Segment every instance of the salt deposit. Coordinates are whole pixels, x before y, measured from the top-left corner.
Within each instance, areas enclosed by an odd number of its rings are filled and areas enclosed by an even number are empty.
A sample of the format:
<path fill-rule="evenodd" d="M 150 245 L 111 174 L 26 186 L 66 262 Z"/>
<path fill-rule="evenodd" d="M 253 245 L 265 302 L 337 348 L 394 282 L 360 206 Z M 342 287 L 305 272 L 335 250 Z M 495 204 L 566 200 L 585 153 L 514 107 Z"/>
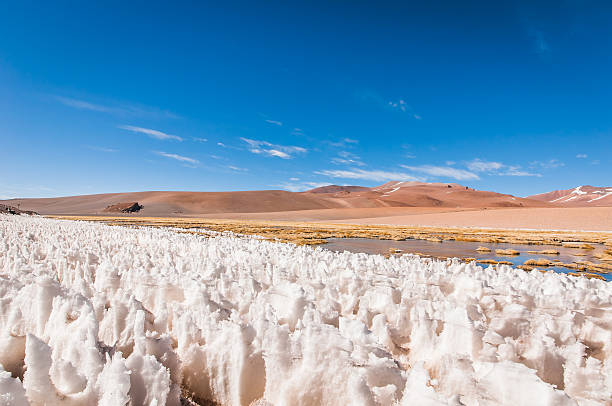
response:
<path fill-rule="evenodd" d="M 612 398 L 612 283 L 558 274 L 522 271 L 503 266 L 485 268 L 456 261 L 438 261 L 409 256 L 385 258 L 375 255 L 340 253 L 228 235 L 199 236 L 166 229 L 137 229 L 39 218 L 1 215 L 0 224 L 0 405 L 179 405 L 184 397 L 200 404 L 207 400 L 226 405 L 296 405 L 303 404 L 352 405 L 609 405 Z"/>

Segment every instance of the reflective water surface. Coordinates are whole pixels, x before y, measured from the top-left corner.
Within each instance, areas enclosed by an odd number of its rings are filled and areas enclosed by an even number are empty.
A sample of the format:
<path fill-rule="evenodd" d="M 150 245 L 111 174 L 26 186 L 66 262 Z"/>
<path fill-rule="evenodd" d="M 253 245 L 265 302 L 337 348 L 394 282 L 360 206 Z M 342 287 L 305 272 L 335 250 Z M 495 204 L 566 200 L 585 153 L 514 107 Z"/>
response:
<path fill-rule="evenodd" d="M 545 258 L 549 260 L 558 260 L 564 263 L 587 261 L 598 263 L 602 262 L 594 255 L 602 253 L 605 248 L 604 244 L 588 244 L 596 248 L 590 250 L 551 245 L 531 245 L 504 243 L 492 243 L 457 241 L 434 242 L 425 240 L 410 240 L 400 241 L 358 238 L 331 238 L 322 247 L 334 251 L 340 251 L 359 252 L 371 254 L 387 254 L 391 248 L 399 249 L 403 253 L 419 254 L 439 258 L 455 257 L 462 258 L 475 258 L 479 260 L 492 259 L 498 261 L 509 261 L 515 265 L 520 265 L 531 259 Z M 520 255 L 513 256 L 497 255 L 495 251 L 499 249 L 512 249 L 520 252 Z M 541 251 L 550 250 L 558 251 L 559 255 L 530 254 L 526 251 Z M 562 267 L 546 267 L 552 270 L 565 273 L 575 272 L 575 270 Z M 480 247 L 488 247 L 492 252 L 480 252 L 475 250 Z M 602 274 L 608 281 L 612 280 L 612 274 Z"/>

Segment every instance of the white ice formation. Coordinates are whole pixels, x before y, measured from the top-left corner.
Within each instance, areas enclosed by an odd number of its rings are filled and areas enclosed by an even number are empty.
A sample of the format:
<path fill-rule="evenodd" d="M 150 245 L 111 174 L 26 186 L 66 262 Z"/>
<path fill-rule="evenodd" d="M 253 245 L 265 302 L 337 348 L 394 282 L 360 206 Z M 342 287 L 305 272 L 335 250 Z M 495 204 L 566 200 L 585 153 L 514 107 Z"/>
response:
<path fill-rule="evenodd" d="M 16 216 L 0 216 L 0 405 L 172 405 L 214 402 L 224 405 L 611 405 L 612 393 L 612 283 L 534 271 L 528 273 L 505 266 L 485 268 L 456 261 L 438 261 L 409 256 L 386 258 L 374 255 L 343 253 L 225 235 L 206 237 L 163 229 L 115 227 L 89 223 Z"/>

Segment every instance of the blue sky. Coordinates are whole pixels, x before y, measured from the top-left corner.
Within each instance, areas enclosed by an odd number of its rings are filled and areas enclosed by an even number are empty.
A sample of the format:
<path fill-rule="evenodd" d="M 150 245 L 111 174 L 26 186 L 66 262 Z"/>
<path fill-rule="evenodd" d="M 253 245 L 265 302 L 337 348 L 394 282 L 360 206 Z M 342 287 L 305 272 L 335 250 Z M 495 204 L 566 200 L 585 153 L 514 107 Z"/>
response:
<path fill-rule="evenodd" d="M 574 1 L 536 2 L 226 2 L 161 4 L 152 2 L 23 2 L 4 2 L 0 8 L 0 198 L 28 197 L 144 190 L 192 190 L 205 191 L 271 189 L 302 190 L 324 184 L 377 185 L 389 180 L 416 180 L 461 183 L 475 188 L 524 195 L 587 184 L 612 186 L 612 5 L 608 2 Z"/>

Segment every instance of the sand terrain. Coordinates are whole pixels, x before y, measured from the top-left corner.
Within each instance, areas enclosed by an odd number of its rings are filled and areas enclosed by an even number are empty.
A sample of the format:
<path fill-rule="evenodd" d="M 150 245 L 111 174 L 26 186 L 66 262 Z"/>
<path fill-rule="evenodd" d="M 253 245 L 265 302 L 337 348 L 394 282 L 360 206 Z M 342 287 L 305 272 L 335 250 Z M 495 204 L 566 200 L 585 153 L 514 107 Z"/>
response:
<path fill-rule="evenodd" d="M 124 193 L 117 193 L 33 199 L 14 199 L 0 202 L 45 214 L 81 215 L 102 214 L 108 206 L 129 202 L 137 202 L 145 207 L 136 214 L 144 216 L 180 216 L 203 215 L 221 213 L 257 213 L 327 209 L 413 207 L 457 209 L 465 208 L 526 207 L 551 207 L 550 203 L 533 200 L 487 191 L 479 191 L 456 184 L 430 184 L 403 182 L 391 182 L 375 188 L 351 187 L 326 187 L 298 193 L 276 190 L 224 192 L 203 192 L 159 191 Z"/>
<path fill-rule="evenodd" d="M 454 209 L 423 207 L 388 207 L 382 208 L 331 209 L 256 213 L 218 213 L 192 217 L 202 217 L 211 219 L 283 221 L 316 222 L 355 224 L 373 224 L 407 226 L 463 227 L 552 230 L 612 231 L 612 207 L 574 208 L 532 208 L 510 209 L 501 208 L 495 209 L 472 209 L 468 208 Z"/>
<path fill-rule="evenodd" d="M 608 231 L 612 231 L 612 207 L 593 207 L 591 208 L 536 208 L 456 211 L 450 212 L 400 214 L 393 216 L 362 217 L 349 219 L 335 220 L 338 222 L 356 224 L 377 224 L 452 227 L 474 227 L 516 229 L 558 230 Z"/>
<path fill-rule="evenodd" d="M 104 194 L 34 199 L 14 199 L 2 202 L 26 210 L 33 210 L 44 215 L 71 215 L 80 216 L 109 214 L 107 208 L 136 201 L 144 207 L 137 213 L 124 214 L 135 217 L 195 217 L 213 219 L 317 222 L 338 222 L 352 224 L 377 224 L 419 226 L 507 228 L 551 230 L 579 230 L 612 231 L 612 207 L 576 207 L 492 192 L 475 190 L 458 184 L 406 182 L 389 182 L 378 187 L 342 186 L 333 185 L 298 193 L 276 190 L 228 192 L 164 192 L 160 191 Z M 608 196 L 585 186 L 563 192 L 570 193 L 572 205 L 582 201 L 588 191 L 603 198 L 591 203 L 604 204 Z M 552 192 L 550 196 L 542 195 L 537 198 L 549 200 L 560 193 Z"/>

